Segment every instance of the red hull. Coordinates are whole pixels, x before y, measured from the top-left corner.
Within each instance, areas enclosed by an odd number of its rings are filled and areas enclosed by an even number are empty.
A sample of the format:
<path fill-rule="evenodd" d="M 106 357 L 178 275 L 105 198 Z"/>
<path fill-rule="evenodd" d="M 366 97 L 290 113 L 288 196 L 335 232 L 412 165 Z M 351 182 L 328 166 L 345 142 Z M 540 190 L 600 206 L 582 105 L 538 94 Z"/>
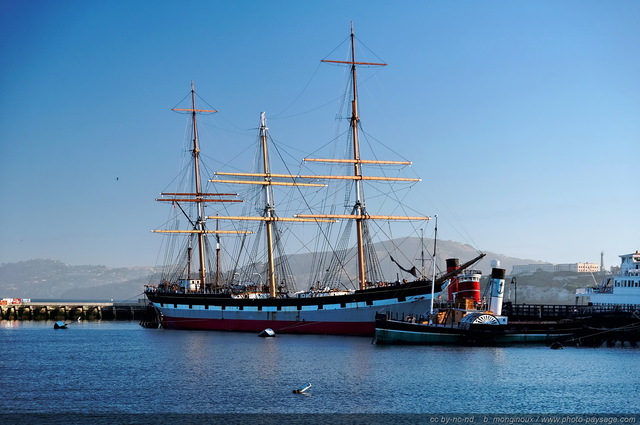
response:
<path fill-rule="evenodd" d="M 306 334 L 320 334 L 366 336 L 370 336 L 374 334 L 375 330 L 375 322 L 320 322 L 276 321 L 213 319 L 201 319 L 166 317 L 163 318 L 163 327 L 171 329 L 212 330 L 250 332 L 259 332 L 269 327 L 277 333 Z"/>

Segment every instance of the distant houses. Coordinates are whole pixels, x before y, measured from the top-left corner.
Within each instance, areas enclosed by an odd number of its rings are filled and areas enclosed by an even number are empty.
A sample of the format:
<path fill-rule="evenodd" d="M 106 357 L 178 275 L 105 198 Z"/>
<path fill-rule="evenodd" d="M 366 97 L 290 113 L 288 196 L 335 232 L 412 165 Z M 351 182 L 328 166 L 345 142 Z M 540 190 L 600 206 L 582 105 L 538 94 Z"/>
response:
<path fill-rule="evenodd" d="M 600 266 L 596 263 L 579 263 L 561 264 L 539 263 L 541 264 L 513 265 L 511 275 L 526 274 L 531 274 L 537 271 L 556 272 L 565 271 L 563 272 L 591 273 L 600 272 Z"/>

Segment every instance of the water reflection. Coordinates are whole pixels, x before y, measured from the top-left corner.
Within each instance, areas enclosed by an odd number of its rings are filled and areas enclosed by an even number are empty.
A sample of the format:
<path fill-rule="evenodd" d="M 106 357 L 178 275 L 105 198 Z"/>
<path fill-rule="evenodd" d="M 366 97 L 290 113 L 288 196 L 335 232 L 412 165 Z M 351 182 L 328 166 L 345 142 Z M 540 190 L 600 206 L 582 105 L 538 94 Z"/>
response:
<path fill-rule="evenodd" d="M 252 333 L 201 332 L 144 329 L 134 323 L 90 323 L 55 332 L 50 325 L 2 322 L 0 326 L 0 345 L 12 348 L 3 350 L 0 362 L 0 372 L 18 383 L 2 399 L 3 408 L 20 412 L 58 412 L 85 410 L 104 412 L 170 412 L 179 413 L 202 412 L 302 413 L 307 412 L 349 413 L 528 412 L 640 412 L 634 396 L 640 389 L 640 375 L 631 373 L 637 366 L 638 349 L 578 349 L 550 350 L 545 347 L 410 347 L 372 345 L 369 338 L 285 335 L 264 339 Z M 308 382 L 313 383 L 311 398 L 292 394 L 292 390 Z"/>

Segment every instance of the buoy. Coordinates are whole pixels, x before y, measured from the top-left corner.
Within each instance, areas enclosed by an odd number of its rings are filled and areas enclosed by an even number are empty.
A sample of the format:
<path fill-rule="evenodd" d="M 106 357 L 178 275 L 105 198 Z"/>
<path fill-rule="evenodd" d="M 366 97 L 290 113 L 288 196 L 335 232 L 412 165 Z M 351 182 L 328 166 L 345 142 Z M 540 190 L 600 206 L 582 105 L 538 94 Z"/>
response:
<path fill-rule="evenodd" d="M 258 336 L 263 337 L 275 337 L 275 333 L 271 328 L 267 328 L 259 333 Z"/>
<path fill-rule="evenodd" d="M 559 342 L 555 342 L 550 345 L 550 348 L 555 350 L 559 349 L 563 349 L 565 347 Z"/>
<path fill-rule="evenodd" d="M 297 394 L 303 394 L 312 386 L 311 383 L 308 383 L 305 387 L 298 389 L 294 389 L 292 392 L 292 393 Z"/>

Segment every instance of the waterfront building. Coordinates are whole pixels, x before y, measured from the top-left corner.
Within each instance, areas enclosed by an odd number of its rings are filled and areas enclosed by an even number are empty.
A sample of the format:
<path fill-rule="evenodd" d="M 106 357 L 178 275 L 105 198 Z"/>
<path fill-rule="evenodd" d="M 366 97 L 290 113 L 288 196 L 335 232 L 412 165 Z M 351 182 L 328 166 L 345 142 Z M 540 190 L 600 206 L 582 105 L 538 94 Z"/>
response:
<path fill-rule="evenodd" d="M 554 272 L 567 271 L 565 272 L 588 273 L 594 273 L 602 271 L 600 267 L 597 263 L 576 263 L 562 264 L 540 263 L 541 264 L 513 265 L 511 275 L 526 274 L 531 274 L 537 271 Z"/>

